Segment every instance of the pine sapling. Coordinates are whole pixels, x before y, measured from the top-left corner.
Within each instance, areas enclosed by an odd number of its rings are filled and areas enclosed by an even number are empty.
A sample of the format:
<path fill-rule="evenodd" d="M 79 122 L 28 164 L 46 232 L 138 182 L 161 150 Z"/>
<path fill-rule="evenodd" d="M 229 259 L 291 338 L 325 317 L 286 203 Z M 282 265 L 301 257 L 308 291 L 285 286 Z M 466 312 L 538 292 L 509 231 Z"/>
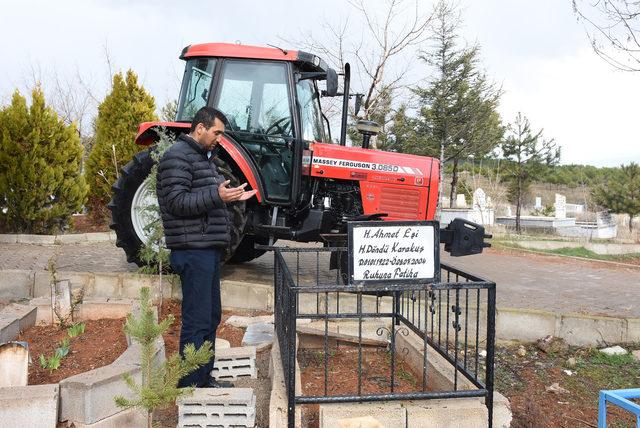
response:
<path fill-rule="evenodd" d="M 161 322 L 157 321 L 150 303 L 150 293 L 148 287 L 143 287 L 140 292 L 140 312 L 139 316 L 128 315 L 124 328 L 126 333 L 141 346 L 141 364 L 142 380 L 139 385 L 129 374 L 123 376 L 126 383 L 133 392 L 136 397 L 131 399 L 120 396 L 114 398 L 117 405 L 124 408 L 136 408 L 145 410 L 147 414 L 147 426 L 151 428 L 153 424 L 153 413 L 155 409 L 165 408 L 174 403 L 178 397 L 192 393 L 193 388 L 179 388 L 178 383 L 180 379 L 200 367 L 208 363 L 213 357 L 212 344 L 206 341 L 197 351 L 192 344 L 185 346 L 184 357 L 176 353 L 158 365 L 154 365 L 154 347 L 156 340 L 166 332 L 175 319 L 170 314 Z"/>

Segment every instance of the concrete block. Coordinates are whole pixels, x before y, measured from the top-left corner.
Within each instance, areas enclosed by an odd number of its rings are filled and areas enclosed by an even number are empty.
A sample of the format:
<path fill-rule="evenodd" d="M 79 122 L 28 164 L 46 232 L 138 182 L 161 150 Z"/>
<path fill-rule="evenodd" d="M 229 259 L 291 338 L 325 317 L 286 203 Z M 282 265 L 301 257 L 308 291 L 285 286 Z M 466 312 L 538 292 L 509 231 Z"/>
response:
<path fill-rule="evenodd" d="M 26 244 L 49 245 L 55 245 L 55 235 L 45 235 L 23 234 L 18 234 L 17 239 L 18 243 Z"/>
<path fill-rule="evenodd" d="M 199 427 L 203 428 L 212 426 L 221 427 L 253 427 L 255 423 L 255 396 L 251 388 L 196 388 L 192 395 L 177 399 L 179 420 L 178 427 Z"/>
<path fill-rule="evenodd" d="M 261 323 L 274 323 L 274 315 L 252 316 L 254 317 L 247 316 L 231 315 L 224 323 L 236 327 L 241 328 L 245 328 L 252 324 Z"/>
<path fill-rule="evenodd" d="M 36 307 L 36 324 L 42 324 L 40 323 L 51 324 L 53 321 L 53 316 L 51 308 L 51 297 L 37 297 L 29 301 L 29 306 Z"/>
<path fill-rule="evenodd" d="M 79 272 L 59 271 L 56 276 L 58 280 L 68 280 L 71 284 L 72 292 L 76 293 L 84 287 L 85 295 L 91 295 L 94 289 L 93 285 L 94 277 L 93 273 Z M 49 272 L 36 272 L 33 295 L 34 297 L 51 296 L 51 276 Z"/>
<path fill-rule="evenodd" d="M 625 342 L 631 343 L 634 342 L 640 342 L 640 319 L 636 318 L 628 318 L 627 321 L 627 336 Z"/>
<path fill-rule="evenodd" d="M 74 244 L 83 243 L 87 242 L 86 234 L 68 234 L 64 235 L 55 235 L 55 244 L 63 245 L 70 244 Z"/>
<path fill-rule="evenodd" d="M 552 313 L 544 311 L 524 309 L 498 308 L 496 316 L 496 338 L 506 340 L 516 340 L 532 342 L 542 337 L 555 334 L 556 322 L 556 315 Z"/>
<path fill-rule="evenodd" d="M 606 343 L 620 343 L 627 339 L 627 320 L 622 318 L 587 316 L 577 314 L 561 315 L 557 332 L 557 336 L 564 339 L 569 345 L 580 346 L 604 345 Z"/>
<path fill-rule="evenodd" d="M 18 235 L 16 234 L 0 234 L 0 243 L 4 243 L 13 244 L 17 243 L 17 239 Z"/>
<path fill-rule="evenodd" d="M 14 318 L 18 319 L 19 323 L 19 328 L 21 332 L 32 326 L 36 323 L 37 313 L 37 309 L 35 306 L 18 304 L 14 304 L 4 307 L 0 312 L 0 318 Z"/>
<path fill-rule="evenodd" d="M 272 310 L 273 306 L 273 286 L 271 285 L 249 283 L 225 280 L 221 281 L 221 297 L 225 307 L 239 308 L 244 309 L 268 310 Z"/>
<path fill-rule="evenodd" d="M 32 427 L 55 428 L 57 425 L 59 401 L 59 386 L 56 384 L 48 384 L 44 385 L 37 385 L 17 387 L 0 388 L 0 425 L 3 427 Z"/>
<path fill-rule="evenodd" d="M 248 326 L 243 337 L 242 342 L 242 346 L 254 346 L 258 345 L 262 343 L 268 343 L 273 341 L 274 337 L 274 325 L 269 323 L 261 323 Z"/>
<path fill-rule="evenodd" d="M 287 428 L 287 410 L 288 404 L 283 369 L 281 361 L 278 341 L 276 339 L 272 346 L 269 363 L 269 377 L 271 380 L 271 392 L 269 402 L 269 422 L 268 426 L 271 428 Z M 295 410 L 295 428 L 301 428 L 301 407 L 297 406 Z M 296 394 L 301 396 L 301 383 L 299 377 L 299 370 L 296 373 Z"/>
<path fill-rule="evenodd" d="M 60 383 L 60 420 L 76 423 L 92 424 L 121 412 L 121 408 L 117 407 L 113 398 L 119 395 L 129 398 L 134 398 L 132 392 L 123 381 L 123 374 L 129 374 L 139 384 L 141 380 L 140 368 L 136 365 L 113 364 L 99 368 L 64 379 Z"/>
<path fill-rule="evenodd" d="M 94 273 L 94 283 L 91 292 L 87 293 L 93 297 L 108 297 L 106 298 L 123 297 L 121 294 L 122 282 L 122 278 L 119 274 L 111 273 Z"/>
<path fill-rule="evenodd" d="M 74 428 L 112 428 L 135 427 L 143 427 L 147 425 L 147 415 L 136 409 L 128 409 L 130 410 L 125 410 L 101 420 L 92 424 L 87 424 L 79 422 L 74 422 Z"/>
<path fill-rule="evenodd" d="M 215 379 L 222 380 L 235 380 L 244 377 L 248 377 L 253 379 L 257 379 L 256 358 L 256 347 L 239 347 L 216 350 L 214 367 L 211 374 Z"/>
<path fill-rule="evenodd" d="M 512 416 L 511 406 L 509 400 L 505 396 L 495 390 L 494 393 L 493 418 L 493 426 L 496 428 L 508 428 L 511 426 Z"/>
<path fill-rule="evenodd" d="M 484 403 L 480 400 L 476 398 L 455 398 L 457 399 L 434 400 L 428 400 L 412 402 L 406 406 L 407 418 L 407 427 L 429 426 L 447 428 L 474 428 L 487 426 L 488 420 L 488 412 Z"/>
<path fill-rule="evenodd" d="M 124 274 L 122 277 L 122 281 L 121 296 L 127 298 L 138 299 L 140 294 L 140 290 L 143 286 L 149 288 L 150 292 L 150 296 L 153 301 L 158 301 L 158 292 L 159 276 L 155 275 L 135 274 Z M 166 275 L 162 277 L 163 293 L 163 297 L 168 299 L 171 294 L 171 284 Z"/>
<path fill-rule="evenodd" d="M 105 319 L 103 318 L 112 319 L 126 317 L 130 312 L 131 314 L 133 299 L 115 298 L 92 298 L 86 300 L 80 305 L 77 314 L 77 319 L 83 321 L 88 320 Z"/>
<path fill-rule="evenodd" d="M 32 292 L 34 284 L 34 272 L 23 270 L 0 270 L 0 298 L 7 299 L 20 299 L 33 297 Z"/>
<path fill-rule="evenodd" d="M 0 343 L 5 343 L 14 340 L 18 335 L 20 331 L 20 320 L 16 318 L 0 318 Z"/>
<path fill-rule="evenodd" d="M 128 347 L 112 364 L 123 365 L 132 365 L 139 366 L 141 362 L 141 345 L 135 342 L 134 343 L 130 343 Z M 158 366 L 165 361 L 165 347 L 164 340 L 160 337 L 155 343 L 153 360 L 155 366 Z"/>
<path fill-rule="evenodd" d="M 412 425 L 407 425 L 407 410 L 399 403 L 395 402 L 381 402 L 377 403 L 367 403 L 323 404 L 319 405 L 319 428 L 341 428 L 341 422 L 347 419 L 374 415 L 380 424 L 385 427 L 392 427 L 396 428 L 420 426 L 431 426 L 422 424 Z"/>
<path fill-rule="evenodd" d="M 85 233 L 85 239 L 89 242 L 93 243 L 94 242 L 107 242 L 111 240 L 110 236 L 110 232 L 92 232 L 88 233 Z"/>

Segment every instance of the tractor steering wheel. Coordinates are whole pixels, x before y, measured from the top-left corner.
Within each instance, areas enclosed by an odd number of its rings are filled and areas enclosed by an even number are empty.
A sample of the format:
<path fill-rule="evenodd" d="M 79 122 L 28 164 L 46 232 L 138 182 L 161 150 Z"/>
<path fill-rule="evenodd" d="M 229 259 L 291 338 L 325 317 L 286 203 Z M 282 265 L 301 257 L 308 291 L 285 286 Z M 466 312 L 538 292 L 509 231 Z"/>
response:
<path fill-rule="evenodd" d="M 265 135 L 290 135 L 291 125 L 291 117 L 284 117 L 277 120 L 268 127 L 265 131 Z"/>

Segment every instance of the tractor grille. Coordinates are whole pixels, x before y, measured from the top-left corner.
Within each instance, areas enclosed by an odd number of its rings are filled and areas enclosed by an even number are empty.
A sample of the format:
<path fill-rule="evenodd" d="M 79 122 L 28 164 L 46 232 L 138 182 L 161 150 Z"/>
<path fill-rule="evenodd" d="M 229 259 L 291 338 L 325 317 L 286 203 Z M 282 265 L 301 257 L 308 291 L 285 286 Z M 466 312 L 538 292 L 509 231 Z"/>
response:
<path fill-rule="evenodd" d="M 420 198 L 420 193 L 418 190 L 404 189 L 393 187 L 385 187 L 387 186 L 381 188 L 379 210 L 381 212 L 388 213 L 389 217 L 394 217 L 398 218 L 415 220 L 419 218 Z"/>

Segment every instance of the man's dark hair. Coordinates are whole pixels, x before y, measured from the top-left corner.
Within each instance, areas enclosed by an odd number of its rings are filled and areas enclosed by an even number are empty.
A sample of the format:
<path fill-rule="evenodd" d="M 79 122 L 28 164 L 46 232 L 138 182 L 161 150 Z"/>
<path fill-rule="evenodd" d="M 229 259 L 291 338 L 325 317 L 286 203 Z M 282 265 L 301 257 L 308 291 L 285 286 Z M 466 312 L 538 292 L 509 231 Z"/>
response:
<path fill-rule="evenodd" d="M 198 110 L 195 115 L 192 121 L 190 132 L 194 132 L 198 124 L 202 124 L 207 129 L 213 126 L 215 118 L 219 119 L 222 123 L 226 125 L 228 124 L 228 120 L 224 114 L 220 111 L 216 109 L 211 107 L 205 106 Z"/>

